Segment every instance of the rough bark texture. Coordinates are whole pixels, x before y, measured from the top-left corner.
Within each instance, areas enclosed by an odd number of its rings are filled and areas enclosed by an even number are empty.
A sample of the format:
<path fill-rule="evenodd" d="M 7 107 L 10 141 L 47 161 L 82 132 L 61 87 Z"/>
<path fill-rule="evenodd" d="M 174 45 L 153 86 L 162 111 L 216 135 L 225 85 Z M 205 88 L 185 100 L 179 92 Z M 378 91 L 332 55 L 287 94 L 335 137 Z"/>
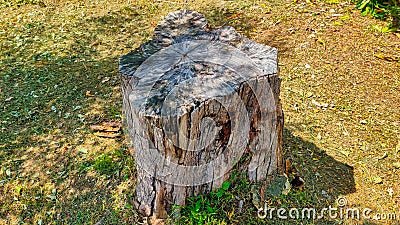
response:
<path fill-rule="evenodd" d="M 221 186 L 222 182 L 228 179 L 233 167 L 246 172 L 250 182 L 258 182 L 282 172 L 282 140 L 283 116 L 279 100 L 280 78 L 278 78 L 277 49 L 256 43 L 240 35 L 231 27 L 209 28 L 203 15 L 192 11 L 177 11 L 169 14 L 155 30 L 154 38 L 120 59 L 119 69 L 122 80 L 122 91 L 128 134 L 133 146 L 137 169 L 136 206 L 143 215 L 165 218 L 172 205 L 184 205 L 187 197 L 208 192 Z"/>

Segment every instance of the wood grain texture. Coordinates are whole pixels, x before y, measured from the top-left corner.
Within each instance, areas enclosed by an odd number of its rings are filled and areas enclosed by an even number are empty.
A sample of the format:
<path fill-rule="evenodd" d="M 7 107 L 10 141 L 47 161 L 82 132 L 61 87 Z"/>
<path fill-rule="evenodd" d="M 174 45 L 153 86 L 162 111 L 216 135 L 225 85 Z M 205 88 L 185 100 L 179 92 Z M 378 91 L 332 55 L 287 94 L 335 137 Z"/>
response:
<path fill-rule="evenodd" d="M 203 15 L 192 11 L 177 11 L 169 14 L 160 25 L 156 27 L 153 39 L 126 55 L 120 58 L 119 70 L 122 81 L 122 88 L 127 134 L 131 142 L 137 168 L 136 206 L 141 214 L 158 218 L 165 218 L 173 204 L 184 205 L 187 197 L 208 192 L 217 188 L 230 176 L 233 166 L 247 173 L 249 181 L 254 182 L 262 181 L 274 175 L 283 173 L 282 156 L 282 142 L 283 116 L 279 98 L 280 80 L 278 76 L 277 49 L 254 42 L 240 35 L 231 27 L 209 28 Z"/>

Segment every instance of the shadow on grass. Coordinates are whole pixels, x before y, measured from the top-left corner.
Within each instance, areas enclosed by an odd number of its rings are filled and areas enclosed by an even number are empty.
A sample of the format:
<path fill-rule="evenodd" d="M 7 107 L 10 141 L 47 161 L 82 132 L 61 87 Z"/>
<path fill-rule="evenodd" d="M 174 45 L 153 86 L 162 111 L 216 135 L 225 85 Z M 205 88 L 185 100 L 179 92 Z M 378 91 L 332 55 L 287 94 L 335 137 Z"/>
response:
<path fill-rule="evenodd" d="M 355 187 L 353 167 L 343 163 L 326 154 L 325 150 L 320 149 L 312 143 L 305 141 L 299 137 L 293 136 L 291 131 L 287 129 L 284 129 L 284 144 L 283 148 L 285 151 L 285 157 L 290 159 L 295 171 L 305 178 L 306 182 L 305 189 L 310 188 L 319 192 L 325 191 L 334 201 L 339 195 L 343 195 L 355 192 L 356 191 Z"/>
<path fill-rule="evenodd" d="M 199 218 L 209 221 L 224 221 L 229 224 L 240 222 L 240 224 L 340 224 L 347 220 L 345 216 L 337 215 L 337 218 L 330 218 L 327 210 L 321 217 L 321 212 L 323 208 L 337 208 L 336 200 L 340 197 L 355 192 L 355 184 L 353 176 L 353 168 L 327 155 L 325 151 L 317 147 L 312 143 L 305 141 L 298 137 L 293 136 L 290 130 L 284 128 L 284 140 L 285 158 L 290 158 L 293 166 L 296 171 L 306 182 L 301 190 L 293 189 L 286 195 L 272 196 L 265 191 L 264 202 L 258 203 L 263 207 L 268 206 L 268 211 L 261 210 L 260 216 L 265 215 L 265 219 L 258 216 L 258 209 L 253 203 L 255 195 L 260 195 L 260 188 L 253 189 L 254 185 L 248 182 L 246 178 L 246 174 L 238 174 L 231 177 L 231 186 L 228 194 L 221 198 L 215 197 L 215 194 L 209 194 L 190 202 L 187 206 L 181 209 L 181 216 L 178 221 L 179 224 L 187 223 L 192 224 L 199 224 Z M 299 212 L 299 216 L 294 219 L 290 219 L 288 211 L 292 208 L 296 208 Z M 286 209 L 284 215 L 288 217 L 287 219 L 282 219 L 278 217 L 277 210 L 280 208 Z M 308 216 L 307 211 L 303 218 L 302 209 L 315 209 L 315 219 L 313 212 Z M 200 200 L 200 205 L 206 205 L 207 207 L 201 207 L 200 213 L 196 206 Z M 208 208 L 215 210 L 214 214 L 209 213 Z M 229 213 L 235 216 L 230 218 Z M 362 216 L 360 213 L 360 218 L 362 221 Z"/>

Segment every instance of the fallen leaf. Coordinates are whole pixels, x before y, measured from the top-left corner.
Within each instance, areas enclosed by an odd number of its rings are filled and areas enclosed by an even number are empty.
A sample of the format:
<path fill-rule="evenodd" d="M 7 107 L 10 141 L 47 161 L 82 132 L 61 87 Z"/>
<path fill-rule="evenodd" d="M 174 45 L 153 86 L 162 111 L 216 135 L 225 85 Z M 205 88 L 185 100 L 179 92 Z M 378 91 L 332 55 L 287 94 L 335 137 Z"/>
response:
<path fill-rule="evenodd" d="M 291 188 L 291 185 L 288 178 L 286 176 L 286 181 L 284 187 L 283 191 L 282 189 L 282 194 L 285 195 L 286 195 L 290 192 Z"/>
<path fill-rule="evenodd" d="M 341 19 L 339 20 L 343 21 L 347 20 L 351 17 L 349 15 L 345 15 L 339 18 Z"/>
<path fill-rule="evenodd" d="M 311 101 L 312 105 L 313 104 L 324 109 L 326 109 L 329 105 L 330 104 L 324 103 L 320 103 L 313 99 Z"/>
<path fill-rule="evenodd" d="M 399 169 L 400 169 L 400 162 L 394 162 L 393 165 L 394 168 Z"/>
<path fill-rule="evenodd" d="M 394 192 L 395 191 L 391 188 L 388 189 L 389 196 L 391 196 L 392 197 Z"/>
<path fill-rule="evenodd" d="M 47 195 L 47 199 L 48 198 L 52 200 L 56 200 L 57 197 L 54 195 Z"/>
<path fill-rule="evenodd" d="M 110 77 L 105 77 L 101 82 L 101 83 L 105 83 L 109 81 L 110 79 Z"/>
<path fill-rule="evenodd" d="M 90 93 L 92 92 L 88 90 L 87 92 L 86 90 L 86 96 L 89 97 L 93 97 L 94 95 Z"/>
<path fill-rule="evenodd" d="M 385 56 L 382 54 L 375 54 L 374 56 L 380 59 L 385 60 L 391 62 L 396 61 L 400 61 L 400 57 L 398 56 Z"/>
<path fill-rule="evenodd" d="M 337 26 L 343 26 L 343 24 L 341 22 L 337 21 L 335 21 L 335 23 L 334 21 L 332 25 Z"/>
<path fill-rule="evenodd" d="M 97 40 L 93 42 L 88 46 L 91 47 L 96 46 L 100 44 L 102 42 L 99 40 Z"/>
<path fill-rule="evenodd" d="M 73 111 L 73 112 L 82 108 L 82 106 L 75 106 L 72 111 Z"/>
<path fill-rule="evenodd" d="M 381 160 L 387 157 L 388 156 L 387 152 L 383 152 L 385 153 L 377 159 L 380 160 Z"/>
<path fill-rule="evenodd" d="M 238 14 L 235 14 L 227 18 L 227 20 L 233 20 L 238 18 L 241 17 L 242 14 L 240 13 L 236 13 Z"/>
<path fill-rule="evenodd" d="M 321 38 L 318 38 L 316 41 L 324 46 L 324 48 L 326 48 L 326 44 L 325 43 Z"/>
<path fill-rule="evenodd" d="M 10 97 L 6 99 L 5 98 L 5 102 L 10 102 L 13 98 L 14 97 Z"/>
<path fill-rule="evenodd" d="M 47 64 L 48 63 L 44 62 L 38 61 L 40 62 L 35 62 L 35 65 L 38 66 L 42 66 Z"/>
<path fill-rule="evenodd" d="M 81 149 L 77 151 L 80 153 L 87 154 L 88 152 L 88 150 L 84 148 Z"/>
<path fill-rule="evenodd" d="M 7 171 L 5 171 L 7 176 L 10 177 L 11 175 L 11 171 L 8 167 L 6 170 Z"/>
<path fill-rule="evenodd" d="M 378 177 L 374 177 L 373 180 L 373 182 L 376 184 L 382 184 L 383 183 L 383 179 L 382 178 L 377 176 Z"/>
<path fill-rule="evenodd" d="M 228 212 L 228 217 L 231 218 L 233 217 L 234 213 L 234 209 L 232 209 L 232 210 L 229 214 Z"/>
<path fill-rule="evenodd" d="M 345 150 L 339 150 L 339 152 L 347 157 L 351 156 L 350 155 L 350 152 Z"/>

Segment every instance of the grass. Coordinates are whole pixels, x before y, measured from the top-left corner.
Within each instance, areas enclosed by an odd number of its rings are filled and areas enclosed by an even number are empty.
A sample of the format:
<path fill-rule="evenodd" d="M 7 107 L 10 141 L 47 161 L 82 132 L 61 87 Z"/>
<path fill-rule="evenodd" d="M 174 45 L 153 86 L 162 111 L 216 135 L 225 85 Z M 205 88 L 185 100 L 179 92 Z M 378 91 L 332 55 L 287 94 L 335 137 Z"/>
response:
<path fill-rule="evenodd" d="M 0 7 L 0 109 L 0 224 L 130 224 L 144 221 L 133 208 L 133 191 L 135 187 L 134 160 L 127 156 L 129 151 L 125 138 L 102 138 L 94 135 L 89 126 L 105 121 L 121 121 L 122 98 L 120 92 L 117 64 L 119 58 L 150 38 L 155 26 L 167 12 L 185 8 L 194 9 L 204 14 L 212 26 L 231 25 L 248 38 L 279 48 L 280 75 L 282 79 L 281 96 L 285 118 L 284 144 L 285 156 L 291 158 L 297 171 L 307 181 L 302 191 L 293 189 L 287 196 L 270 197 L 265 200 L 272 207 L 314 207 L 318 209 L 333 205 L 338 197 L 344 195 L 352 207 L 370 208 L 375 212 L 397 212 L 400 218 L 400 201 L 399 168 L 395 166 L 400 160 L 399 106 L 400 74 L 398 61 L 386 59 L 378 55 L 394 58 L 400 55 L 400 39 L 394 33 L 384 34 L 376 30 L 374 26 L 385 27 L 385 22 L 362 17 L 352 4 L 342 1 L 318 1 L 308 3 L 303 1 L 234 1 L 213 2 L 205 0 L 185 3 L 178 1 L 89 1 L 2 1 Z M 192 198 L 186 207 L 179 209 L 181 216 L 170 223 L 207 224 L 288 224 L 285 220 L 258 219 L 253 194 L 257 194 L 257 188 L 247 182 L 243 174 L 237 174 L 229 180 L 229 189 Z M 369 220 L 321 219 L 289 222 L 296 224 L 395 224 L 395 221 Z"/>

